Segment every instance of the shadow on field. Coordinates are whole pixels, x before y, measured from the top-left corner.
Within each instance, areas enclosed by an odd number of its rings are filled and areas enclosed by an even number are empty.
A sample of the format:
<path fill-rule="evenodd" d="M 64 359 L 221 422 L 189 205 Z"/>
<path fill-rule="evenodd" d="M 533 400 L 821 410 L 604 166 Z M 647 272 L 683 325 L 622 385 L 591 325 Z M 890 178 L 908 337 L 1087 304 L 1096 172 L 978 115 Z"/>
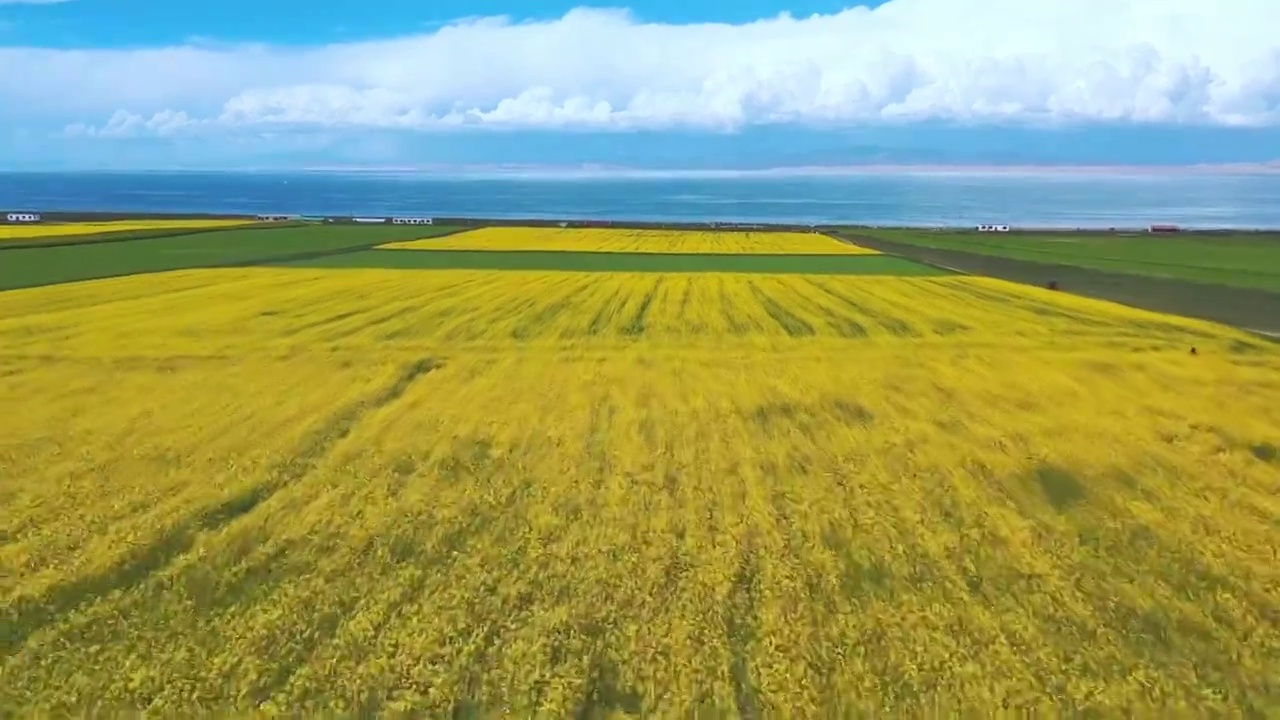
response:
<path fill-rule="evenodd" d="M 1259 443 L 1251 446 L 1250 449 L 1255 458 L 1262 462 L 1270 463 L 1275 462 L 1280 455 L 1280 451 L 1275 444 L 1268 443 Z"/>
<path fill-rule="evenodd" d="M 1087 495 L 1084 483 L 1072 472 L 1059 466 L 1050 464 L 1040 464 L 1031 473 L 1031 478 L 1049 504 L 1059 512 L 1064 512 L 1086 499 Z"/>
<path fill-rule="evenodd" d="M 1041 287 L 1054 283 L 1062 291 L 1150 310 L 1218 322 L 1249 330 L 1280 334 L 1280 294 L 1257 290 L 1204 284 L 1163 278 L 1113 273 L 1075 266 L 1033 262 L 946 249 L 937 249 L 883 240 L 846 232 L 834 237 L 865 247 L 937 267 Z"/>
<path fill-rule="evenodd" d="M 201 508 L 113 566 L 53 587 L 42 597 L 20 599 L 0 620 L 0 656 L 10 656 L 26 643 L 29 637 L 67 614 L 99 597 L 138 586 L 190 549 L 202 533 L 218 531 L 255 509 L 285 487 L 300 480 L 316 468 L 334 445 L 350 434 L 362 417 L 399 399 L 416 380 L 440 367 L 434 359 L 424 358 L 408 364 L 390 385 L 373 397 L 350 405 L 333 416 L 305 441 L 294 456 L 269 472 L 265 481 L 243 490 L 211 507 Z"/>
<path fill-rule="evenodd" d="M 642 696 L 634 690 L 623 687 L 617 665 L 612 661 L 600 659 L 592 662 L 591 675 L 583 702 L 573 716 L 577 720 L 594 720 L 615 717 L 620 712 L 632 717 L 643 714 Z"/>

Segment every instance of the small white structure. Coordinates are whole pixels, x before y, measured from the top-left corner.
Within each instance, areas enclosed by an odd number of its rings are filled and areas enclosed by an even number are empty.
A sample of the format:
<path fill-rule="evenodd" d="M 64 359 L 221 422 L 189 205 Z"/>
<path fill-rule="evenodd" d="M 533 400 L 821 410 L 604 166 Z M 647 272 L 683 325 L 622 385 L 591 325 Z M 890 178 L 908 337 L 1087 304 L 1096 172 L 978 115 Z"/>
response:
<path fill-rule="evenodd" d="M 6 217 L 7 222 L 16 223 L 24 223 L 41 222 L 41 215 L 37 213 L 21 212 L 17 212 L 15 213 L 8 213 Z"/>
<path fill-rule="evenodd" d="M 386 218 L 355 217 L 351 219 L 356 223 L 375 224 L 382 224 L 386 222 Z"/>
<path fill-rule="evenodd" d="M 976 227 L 977 232 L 995 232 L 1006 233 L 1010 231 L 1009 225 L 997 224 L 981 224 Z"/>
<path fill-rule="evenodd" d="M 392 224 L 403 225 L 433 225 L 433 218 L 403 217 L 397 217 L 392 219 Z"/>

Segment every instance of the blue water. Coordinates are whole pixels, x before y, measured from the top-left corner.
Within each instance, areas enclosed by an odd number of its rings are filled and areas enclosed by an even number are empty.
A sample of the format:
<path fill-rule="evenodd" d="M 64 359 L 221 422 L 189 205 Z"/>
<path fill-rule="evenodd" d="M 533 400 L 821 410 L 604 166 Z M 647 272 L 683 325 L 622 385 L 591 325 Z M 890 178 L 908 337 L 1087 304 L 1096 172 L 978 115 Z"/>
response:
<path fill-rule="evenodd" d="M 1140 227 L 1152 223 L 1174 223 L 1189 227 L 1280 227 L 1280 174 L 1153 174 L 872 173 L 837 175 L 726 174 L 596 175 L 487 175 L 445 176 L 411 172 L 155 173 L 0 173 L 0 210 L 315 214 L 320 215 L 395 215 L 636 220 L 643 221 L 721 221 L 911 225 L 969 225 L 981 223 L 1058 227 Z"/>

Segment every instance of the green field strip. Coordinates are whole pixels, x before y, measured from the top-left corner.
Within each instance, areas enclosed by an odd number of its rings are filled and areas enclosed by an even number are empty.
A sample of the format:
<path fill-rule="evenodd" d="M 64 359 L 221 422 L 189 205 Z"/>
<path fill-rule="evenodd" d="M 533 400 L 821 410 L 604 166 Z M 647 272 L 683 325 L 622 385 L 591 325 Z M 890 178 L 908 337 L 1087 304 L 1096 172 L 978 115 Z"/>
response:
<path fill-rule="evenodd" d="M 983 234 L 969 232 L 892 229 L 860 229 L 842 234 L 856 244 L 860 236 L 943 250 L 959 251 L 1035 262 L 1068 265 L 1124 274 L 1158 277 L 1202 283 L 1280 292 L 1280 235 L 1268 234 L 1174 235 L 1074 233 L 1033 233 Z"/>
<path fill-rule="evenodd" d="M 416 252 L 397 250 L 367 250 L 282 263 L 294 267 L 415 269 L 430 270 L 464 269 L 475 270 L 600 272 L 666 272 L 679 273 L 718 272 L 741 273 L 917 276 L 948 275 L 947 271 L 896 257 L 883 255 L 768 255 L 746 254 L 670 254 L 602 252 L 447 250 Z"/>
<path fill-rule="evenodd" d="M 7 290 L 129 275 L 182 269 L 259 264 L 301 259 L 373 247 L 381 243 L 447 234 L 456 231 L 450 227 L 325 225 L 284 228 L 232 229 L 164 237 L 135 239 L 125 242 L 105 242 L 10 249 L 0 252 L 0 290 Z"/>

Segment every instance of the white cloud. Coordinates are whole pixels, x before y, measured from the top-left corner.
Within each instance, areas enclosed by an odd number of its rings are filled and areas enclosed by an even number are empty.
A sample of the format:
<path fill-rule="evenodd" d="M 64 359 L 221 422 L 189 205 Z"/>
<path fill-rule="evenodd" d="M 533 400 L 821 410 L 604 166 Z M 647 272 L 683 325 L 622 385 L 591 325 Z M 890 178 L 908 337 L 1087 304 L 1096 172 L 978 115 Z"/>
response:
<path fill-rule="evenodd" d="M 60 4 L 71 0 L 0 0 L 0 5 L 13 5 L 22 4 L 33 5 Z"/>
<path fill-rule="evenodd" d="M 188 131 L 201 128 L 285 128 L 297 126 L 439 129 L 467 126 L 625 129 L 683 126 L 724 129 L 764 123 L 850 124 L 909 119 L 1054 122 L 1121 121 L 1280 126 L 1280 2 L 1271 0 L 893 0 L 875 10 L 855 8 L 833 15 L 793 18 L 786 16 L 746 24 L 646 25 L 624 11 L 579 9 L 550 22 L 515 23 L 503 18 L 467 19 L 430 32 L 391 40 L 302 48 L 197 45 L 137 50 L 56 50 L 0 47 L 0 103 L 79 123 L 96 123 L 123 107 L 103 125 L 73 125 L 68 131 L 105 136 Z"/>
<path fill-rule="evenodd" d="M 149 119 L 123 110 L 117 110 L 104 125 L 94 126 L 83 123 L 72 123 L 64 128 L 64 134 L 74 137 L 128 137 L 143 134 L 163 136 L 169 136 L 186 129 L 208 125 L 209 121 L 194 120 L 182 111 L 163 110 L 152 115 Z"/>

